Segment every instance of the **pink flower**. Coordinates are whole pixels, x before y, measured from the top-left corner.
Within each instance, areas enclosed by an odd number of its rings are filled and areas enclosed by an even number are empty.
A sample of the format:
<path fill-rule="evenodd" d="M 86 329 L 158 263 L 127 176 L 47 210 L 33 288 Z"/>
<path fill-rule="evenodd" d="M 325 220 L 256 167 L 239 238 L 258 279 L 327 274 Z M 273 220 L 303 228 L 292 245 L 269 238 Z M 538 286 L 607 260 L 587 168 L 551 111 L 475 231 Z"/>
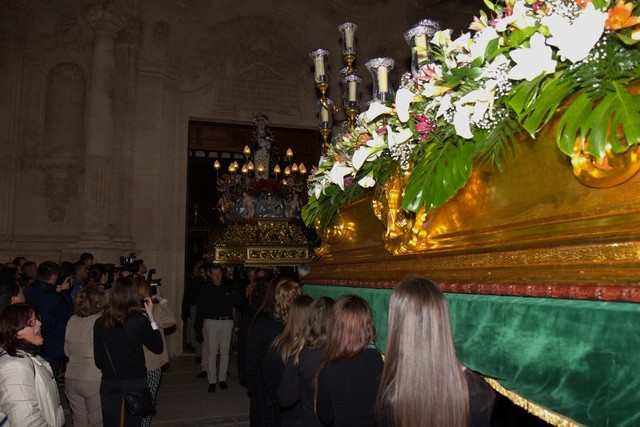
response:
<path fill-rule="evenodd" d="M 376 131 L 377 135 L 383 135 L 387 133 L 387 131 L 386 127 L 382 127 L 380 128 Z"/>
<path fill-rule="evenodd" d="M 436 126 L 435 122 L 429 118 L 423 115 L 419 115 L 415 114 L 414 118 L 416 121 L 415 128 L 417 133 L 421 134 L 420 142 L 422 142 L 435 130 Z"/>
<path fill-rule="evenodd" d="M 344 187 L 346 188 L 350 187 L 353 181 L 353 177 L 345 177 L 344 180 Z"/>

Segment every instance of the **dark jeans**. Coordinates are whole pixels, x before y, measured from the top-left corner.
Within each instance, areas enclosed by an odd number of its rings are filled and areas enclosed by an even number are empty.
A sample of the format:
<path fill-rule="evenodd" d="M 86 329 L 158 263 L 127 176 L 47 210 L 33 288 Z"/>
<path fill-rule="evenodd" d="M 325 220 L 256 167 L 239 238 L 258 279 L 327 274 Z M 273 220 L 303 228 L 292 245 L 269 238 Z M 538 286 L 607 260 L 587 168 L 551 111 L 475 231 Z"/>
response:
<path fill-rule="evenodd" d="M 142 379 L 115 381 L 117 380 L 102 380 L 100 388 L 100 392 L 102 408 L 103 422 L 104 427 L 119 427 L 121 418 L 124 417 L 124 427 L 139 427 L 142 420 L 142 416 L 133 417 L 127 414 L 123 409 L 123 391 L 141 390 L 147 386 L 147 378 L 140 378 Z"/>

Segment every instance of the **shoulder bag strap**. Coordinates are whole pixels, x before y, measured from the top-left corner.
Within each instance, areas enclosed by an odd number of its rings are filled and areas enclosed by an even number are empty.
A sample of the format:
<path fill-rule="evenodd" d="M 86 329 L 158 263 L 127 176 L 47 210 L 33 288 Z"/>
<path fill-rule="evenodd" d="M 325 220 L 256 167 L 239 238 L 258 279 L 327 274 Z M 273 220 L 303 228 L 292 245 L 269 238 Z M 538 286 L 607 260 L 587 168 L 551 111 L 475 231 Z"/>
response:
<path fill-rule="evenodd" d="M 118 381 L 120 382 L 120 380 L 114 365 L 113 364 L 112 360 L 105 341 L 104 338 L 104 336 L 101 336 L 101 339 L 110 363 L 114 372 L 115 375 Z"/>

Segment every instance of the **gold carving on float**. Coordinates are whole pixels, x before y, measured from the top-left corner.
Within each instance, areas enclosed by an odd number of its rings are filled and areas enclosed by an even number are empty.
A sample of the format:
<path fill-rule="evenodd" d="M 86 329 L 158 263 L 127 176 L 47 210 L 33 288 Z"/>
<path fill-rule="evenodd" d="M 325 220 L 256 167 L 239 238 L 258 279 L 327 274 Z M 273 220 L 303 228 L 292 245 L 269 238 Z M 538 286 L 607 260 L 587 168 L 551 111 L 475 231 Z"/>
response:
<path fill-rule="evenodd" d="M 632 178 L 640 169 L 640 146 L 636 145 L 628 148 L 623 153 L 614 153 L 610 144 L 606 144 L 605 149 L 605 156 L 602 160 L 588 153 L 588 138 L 585 142 L 579 137 L 575 140 L 574 151 L 571 158 L 574 175 L 579 182 L 586 186 L 594 188 L 608 188 L 616 186 L 625 182 Z M 633 95 L 640 93 L 640 85 L 637 81 L 627 86 L 628 92 Z M 623 142 L 624 136 L 620 129 L 616 129 L 618 139 Z"/>
<path fill-rule="evenodd" d="M 315 254 L 320 256 L 326 253 L 331 245 L 335 245 L 343 242 L 346 238 L 351 236 L 355 226 L 354 222 L 346 222 L 339 212 L 333 225 L 322 228 L 319 225 L 319 219 L 316 224 L 316 230 L 319 234 L 322 242 L 320 247 L 315 249 Z"/>
<path fill-rule="evenodd" d="M 230 220 L 224 227 L 222 233 L 214 246 L 213 254 L 209 256 L 215 262 L 222 264 L 240 264 L 258 266 L 298 265 L 308 263 L 314 259 L 311 249 L 316 245 L 299 219 L 285 218 L 253 218 L 247 219 Z"/>
<path fill-rule="evenodd" d="M 575 141 L 574 151 L 571 158 L 573 168 L 573 172 L 577 180 L 584 185 L 595 188 L 607 188 L 615 186 L 625 182 L 633 177 L 640 169 L 640 163 L 639 159 L 640 151 L 640 147 L 636 146 L 629 148 L 623 153 L 617 154 L 612 151 L 610 143 L 605 146 L 606 155 L 602 160 L 584 152 L 588 147 L 588 140 L 583 142 L 579 136 Z"/>

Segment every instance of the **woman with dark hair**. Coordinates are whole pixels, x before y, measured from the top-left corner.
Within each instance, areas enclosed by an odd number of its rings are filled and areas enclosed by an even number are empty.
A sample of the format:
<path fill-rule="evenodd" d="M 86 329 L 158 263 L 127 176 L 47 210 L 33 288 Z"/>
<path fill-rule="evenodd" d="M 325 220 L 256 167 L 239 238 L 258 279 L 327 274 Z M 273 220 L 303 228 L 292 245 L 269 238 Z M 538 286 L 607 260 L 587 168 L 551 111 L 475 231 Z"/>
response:
<path fill-rule="evenodd" d="M 43 343 L 41 332 L 42 325 L 33 308 L 25 304 L 19 303 L 5 307 L 0 313 L 0 383 L 0 409 L 6 414 L 9 424 L 15 426 L 40 426 L 63 427 L 65 420 L 56 382 L 49 364 L 38 354 Z"/>
<path fill-rule="evenodd" d="M 378 386 L 383 367 L 382 357 L 378 350 L 372 347 L 375 336 L 375 328 L 371 310 L 367 302 L 358 296 L 346 295 L 339 297 L 333 307 L 331 321 L 321 367 L 316 377 L 317 385 L 316 411 L 321 423 L 337 427 L 375 426 L 374 410 Z"/>
<path fill-rule="evenodd" d="M 322 423 L 317 418 L 314 408 L 314 392 L 313 381 L 321 365 L 327 337 L 327 332 L 334 300 L 328 297 L 319 297 L 311 303 L 305 324 L 301 334 L 296 340 L 292 351 L 285 368 L 280 385 L 277 391 L 277 401 L 282 408 L 289 408 L 300 402 L 302 409 L 302 425 L 306 427 L 322 427 Z"/>
<path fill-rule="evenodd" d="M 422 426 L 447 427 L 489 426 L 495 393 L 479 375 L 461 365 L 456 354 L 451 329 L 447 302 L 439 288 L 429 280 L 420 279 L 402 281 L 394 290 L 390 299 L 387 350 L 384 370 L 380 384 L 377 406 L 381 425 L 392 427 L 418 427 Z"/>
<path fill-rule="evenodd" d="M 274 339 L 265 358 L 263 373 L 263 377 L 266 393 L 271 402 L 277 402 L 276 392 L 281 381 L 285 365 L 295 347 L 295 343 L 299 338 L 305 325 L 309 307 L 314 298 L 307 295 L 298 295 L 291 303 L 287 321 L 283 332 Z M 293 405 L 286 408 L 280 408 L 278 422 L 275 424 L 284 427 L 302 427 L 302 415 L 300 405 Z"/>
<path fill-rule="evenodd" d="M 65 353 L 69 359 L 65 374 L 65 392 L 71 408 L 74 426 L 102 426 L 102 415 L 100 395 L 100 389 L 101 373 L 95 365 L 93 348 L 94 340 L 93 332 L 95 323 L 107 302 L 103 287 L 89 282 L 77 294 L 73 304 L 74 314 L 67 323 L 65 336 L 64 349 Z"/>
<path fill-rule="evenodd" d="M 151 295 L 151 287 L 148 281 L 142 276 L 139 276 L 134 279 L 138 289 L 138 295 L 141 300 L 145 300 L 149 297 L 155 303 L 154 312 L 154 316 L 157 324 L 160 329 L 170 328 L 176 324 L 176 318 L 169 307 L 167 298 L 162 298 L 158 290 L 154 295 Z M 147 384 L 154 399 L 156 397 L 160 382 L 162 373 L 162 367 L 169 362 L 168 354 L 165 343 L 164 334 L 161 330 L 161 335 L 163 343 L 163 351 L 159 354 L 155 354 L 145 347 L 143 348 L 147 373 Z M 142 419 L 141 427 L 148 427 L 151 423 L 152 416 L 148 415 Z"/>
<path fill-rule="evenodd" d="M 248 335 L 246 367 L 247 373 L 247 388 L 251 399 L 250 410 L 250 423 L 252 427 L 264 426 L 269 427 L 275 425 L 277 414 L 279 410 L 277 406 L 267 395 L 264 387 L 265 357 L 274 339 L 283 332 L 288 316 L 291 301 L 301 294 L 300 286 L 289 278 L 276 278 L 270 281 L 262 303 L 253 319 Z"/>
<path fill-rule="evenodd" d="M 156 354 L 162 353 L 163 343 L 161 333 L 154 319 L 154 305 L 149 297 L 144 300 L 142 310 L 137 287 L 133 279 L 128 277 L 118 279 L 111 290 L 109 302 L 102 316 L 96 322 L 94 328 L 94 346 L 95 364 L 102 372 L 100 391 L 104 426 L 139 426 L 143 416 L 131 416 L 124 409 L 124 392 L 142 390 L 147 386 L 147 373 L 144 356 L 143 345 Z M 143 309 L 147 316 L 142 314 Z"/>

